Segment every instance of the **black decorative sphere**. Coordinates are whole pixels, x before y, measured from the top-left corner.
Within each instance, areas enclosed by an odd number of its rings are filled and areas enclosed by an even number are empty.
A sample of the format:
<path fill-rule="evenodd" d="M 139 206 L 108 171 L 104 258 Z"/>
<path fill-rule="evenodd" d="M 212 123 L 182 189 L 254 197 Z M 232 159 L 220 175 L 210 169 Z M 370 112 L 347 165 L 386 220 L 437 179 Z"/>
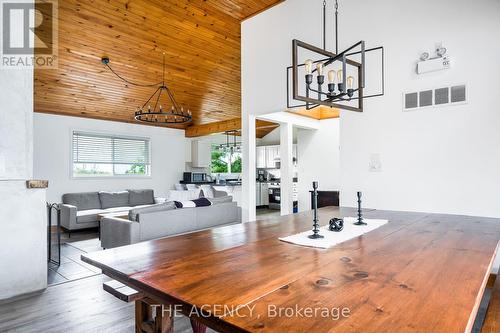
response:
<path fill-rule="evenodd" d="M 344 227 L 344 223 L 343 219 L 337 218 L 332 218 L 329 223 L 329 230 L 332 231 L 338 232 L 342 231 Z"/>

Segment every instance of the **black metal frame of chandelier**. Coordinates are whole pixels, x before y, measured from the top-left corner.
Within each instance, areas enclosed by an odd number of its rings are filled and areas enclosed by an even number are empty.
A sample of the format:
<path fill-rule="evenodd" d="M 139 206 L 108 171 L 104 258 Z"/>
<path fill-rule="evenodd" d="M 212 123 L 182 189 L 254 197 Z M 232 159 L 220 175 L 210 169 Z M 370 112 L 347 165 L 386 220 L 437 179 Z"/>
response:
<path fill-rule="evenodd" d="M 143 112 L 134 116 L 134 119 L 138 121 L 149 123 L 154 123 L 175 124 L 181 124 L 189 122 L 192 120 L 192 116 L 190 116 L 185 114 L 183 115 L 174 113 L 170 111 L 168 112 Z M 156 118 L 151 120 L 147 119 L 147 115 L 148 116 L 153 116 L 151 117 L 158 116 L 158 115 L 163 116 L 178 118 L 184 118 L 180 121 L 163 121 L 159 120 Z M 146 119 L 141 119 L 145 115 Z"/>
<path fill-rule="evenodd" d="M 315 46 L 299 40 L 295 39 L 292 42 L 292 66 L 293 94 L 293 99 L 306 102 L 306 108 L 308 110 L 321 105 L 359 112 L 363 112 L 363 99 L 364 77 L 364 56 L 365 50 L 364 45 L 364 41 L 360 41 L 338 54 L 333 53 Z M 330 101 L 326 101 L 320 100 L 306 96 L 300 96 L 298 90 L 298 69 L 299 65 L 298 60 L 298 49 L 300 47 L 312 51 L 328 58 L 327 64 L 330 64 L 338 60 L 342 59 L 343 78 L 342 83 L 345 88 L 346 84 L 346 68 L 347 64 L 358 68 L 358 81 L 360 86 L 358 89 L 358 106 L 356 107 L 334 103 Z M 357 46 L 361 47 L 361 54 L 362 62 L 360 63 L 346 58 L 347 54 Z M 310 107 L 311 103 L 315 106 Z M 315 72 L 316 68 L 312 71 Z"/>
<path fill-rule="evenodd" d="M 126 83 L 132 85 L 142 87 L 150 87 L 159 86 L 144 104 L 140 110 L 135 112 L 134 117 L 136 121 L 148 123 L 177 124 L 187 123 L 192 121 L 192 116 L 189 111 L 185 114 L 178 104 L 170 90 L 165 83 L 165 70 L 166 66 L 165 61 L 165 53 L 163 53 L 163 71 L 162 82 L 155 84 L 141 84 L 128 80 L 114 71 L 110 64 L 110 58 L 105 56 L 101 58 L 101 63 L 109 69 L 113 74 Z M 163 111 L 160 105 L 160 111 L 156 111 L 163 91 L 164 89 L 167 93 L 168 97 L 172 103 L 173 111 Z M 146 111 L 144 111 L 145 108 L 151 101 L 158 93 L 158 95 L 152 112 L 150 108 Z M 155 116 L 162 115 L 166 117 L 165 120 L 161 121 Z M 168 117 L 174 117 L 174 121 L 170 121 Z M 155 119 L 148 119 L 148 116 L 150 116 Z M 178 117 L 182 120 L 177 121 Z"/>
<path fill-rule="evenodd" d="M 381 54 L 381 92 L 372 94 L 364 95 L 363 97 L 364 99 L 381 96 L 385 95 L 385 79 L 384 48 L 383 46 L 379 46 L 364 50 L 366 54 L 367 53 L 380 50 Z M 286 93 L 287 97 L 287 108 L 290 109 L 306 107 L 308 103 L 300 104 L 296 104 L 292 105 L 290 98 L 291 97 L 290 90 L 290 83 L 292 74 L 293 66 L 288 66 L 286 73 L 287 89 Z M 314 63 L 329 61 L 330 57 L 325 58 L 314 61 Z M 347 57 L 361 53 L 361 51 L 346 54 L 346 58 Z M 350 102 L 351 101 L 359 99 L 359 97 L 354 97 L 350 98 Z M 298 67 L 302 67 L 306 65 L 303 64 L 299 64 Z M 308 109 L 310 109 L 320 105 L 314 105 Z"/>
<path fill-rule="evenodd" d="M 338 94 L 334 94 L 331 92 L 325 92 L 313 89 L 308 84 L 307 88 L 308 90 L 316 93 L 319 95 L 318 98 L 322 95 L 326 96 L 327 98 L 325 101 L 333 102 L 338 101 L 345 101 L 347 102 L 352 100 L 352 97 L 355 92 L 359 91 L 359 88 L 353 89 L 347 89 L 347 92 L 342 92 Z M 348 96 L 348 98 L 343 98 L 344 96 Z"/>

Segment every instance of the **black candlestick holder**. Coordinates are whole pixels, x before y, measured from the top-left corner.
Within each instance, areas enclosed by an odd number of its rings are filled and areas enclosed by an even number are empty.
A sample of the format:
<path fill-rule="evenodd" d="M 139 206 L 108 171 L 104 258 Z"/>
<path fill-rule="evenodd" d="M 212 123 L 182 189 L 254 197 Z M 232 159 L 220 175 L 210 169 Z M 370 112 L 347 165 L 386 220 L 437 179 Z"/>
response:
<path fill-rule="evenodd" d="M 363 221 L 362 213 L 361 202 L 362 192 L 358 191 L 357 193 L 358 203 L 358 217 L 357 222 L 354 223 L 354 225 L 367 225 L 367 223 Z"/>
<path fill-rule="evenodd" d="M 319 229 L 318 208 L 318 194 L 317 190 L 318 186 L 318 182 L 313 182 L 313 230 L 313 234 L 308 236 L 311 239 L 320 239 L 325 237 L 321 235 L 319 233 Z"/>

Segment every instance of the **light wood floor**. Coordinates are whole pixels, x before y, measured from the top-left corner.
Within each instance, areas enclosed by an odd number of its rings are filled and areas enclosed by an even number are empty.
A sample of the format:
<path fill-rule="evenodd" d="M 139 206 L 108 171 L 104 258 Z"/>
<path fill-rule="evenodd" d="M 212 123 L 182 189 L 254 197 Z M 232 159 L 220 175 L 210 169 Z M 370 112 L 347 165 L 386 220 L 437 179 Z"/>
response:
<path fill-rule="evenodd" d="M 110 279 L 102 275 L 98 275 L 48 287 L 44 292 L 6 301 L 0 301 L 0 332 L 5 333 L 84 333 L 134 333 L 134 303 L 125 303 L 110 295 L 102 289 L 102 283 Z M 188 333 L 192 332 L 189 320 L 183 316 L 175 319 L 174 332 L 179 333 Z M 212 333 L 215 331 L 209 330 L 207 331 Z"/>

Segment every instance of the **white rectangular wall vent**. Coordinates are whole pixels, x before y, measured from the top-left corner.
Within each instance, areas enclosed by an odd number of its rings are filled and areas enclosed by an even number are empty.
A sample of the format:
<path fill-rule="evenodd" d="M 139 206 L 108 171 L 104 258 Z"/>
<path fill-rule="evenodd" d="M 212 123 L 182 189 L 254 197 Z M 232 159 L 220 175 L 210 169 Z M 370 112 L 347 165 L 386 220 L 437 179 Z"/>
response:
<path fill-rule="evenodd" d="M 446 105 L 463 104 L 467 102 L 467 93 L 466 84 L 458 85 L 442 87 L 414 92 L 407 92 L 403 93 L 403 111 L 411 111 L 423 108 L 444 106 Z"/>

